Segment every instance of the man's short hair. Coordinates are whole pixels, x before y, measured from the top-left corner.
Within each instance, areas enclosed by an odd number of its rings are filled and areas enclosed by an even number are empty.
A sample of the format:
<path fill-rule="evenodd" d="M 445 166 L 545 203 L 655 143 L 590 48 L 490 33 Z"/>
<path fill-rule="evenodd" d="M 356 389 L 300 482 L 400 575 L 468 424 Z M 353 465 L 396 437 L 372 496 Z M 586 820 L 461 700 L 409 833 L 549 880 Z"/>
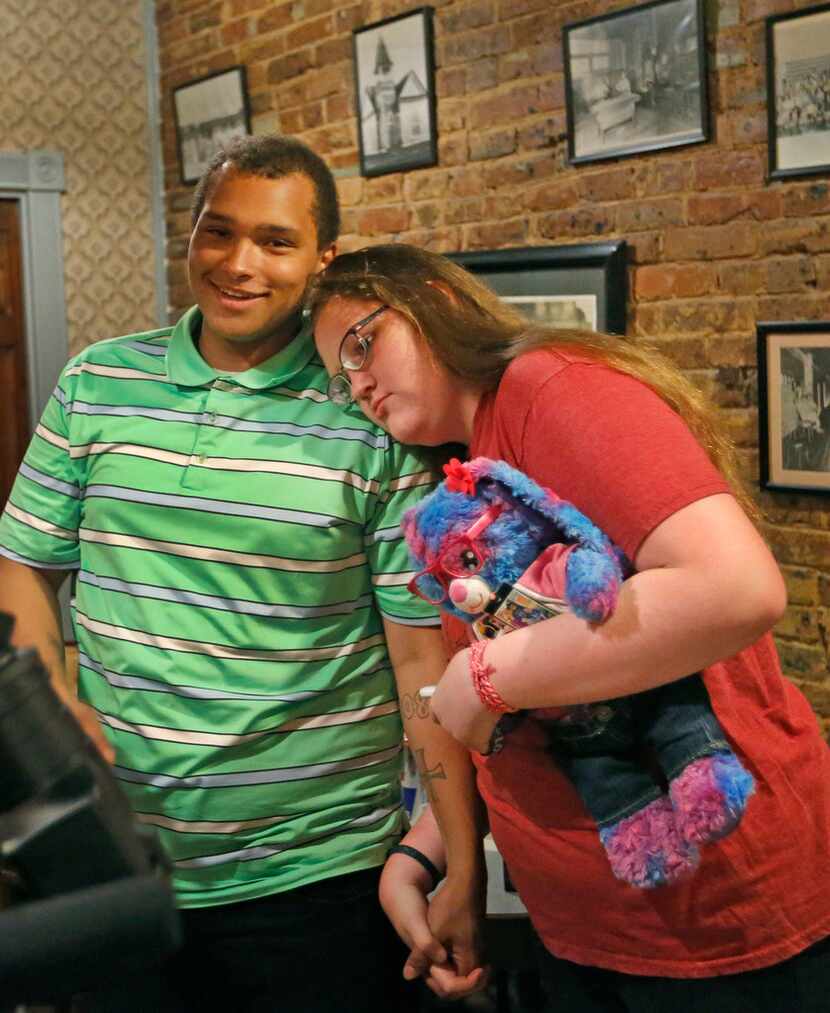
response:
<path fill-rule="evenodd" d="M 219 149 L 203 173 L 195 189 L 191 210 L 193 228 L 211 192 L 217 175 L 224 166 L 229 165 L 240 173 L 276 179 L 293 174 L 305 175 L 313 185 L 315 195 L 311 209 L 316 226 L 318 251 L 326 248 L 338 238 L 340 224 L 340 215 L 335 181 L 329 168 L 319 156 L 303 143 L 293 138 L 280 135 L 259 135 L 239 138 Z"/>

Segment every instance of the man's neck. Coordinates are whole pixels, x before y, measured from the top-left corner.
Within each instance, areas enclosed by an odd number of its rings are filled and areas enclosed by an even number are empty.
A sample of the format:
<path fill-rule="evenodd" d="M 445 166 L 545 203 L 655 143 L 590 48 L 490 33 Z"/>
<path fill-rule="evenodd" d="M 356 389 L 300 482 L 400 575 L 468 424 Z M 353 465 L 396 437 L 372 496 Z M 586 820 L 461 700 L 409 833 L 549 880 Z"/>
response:
<path fill-rule="evenodd" d="M 214 333 L 203 325 L 198 340 L 198 350 L 205 362 L 217 371 L 231 373 L 241 373 L 259 365 L 288 346 L 300 330 L 300 319 L 294 321 L 272 334 L 258 338 L 234 341 Z"/>

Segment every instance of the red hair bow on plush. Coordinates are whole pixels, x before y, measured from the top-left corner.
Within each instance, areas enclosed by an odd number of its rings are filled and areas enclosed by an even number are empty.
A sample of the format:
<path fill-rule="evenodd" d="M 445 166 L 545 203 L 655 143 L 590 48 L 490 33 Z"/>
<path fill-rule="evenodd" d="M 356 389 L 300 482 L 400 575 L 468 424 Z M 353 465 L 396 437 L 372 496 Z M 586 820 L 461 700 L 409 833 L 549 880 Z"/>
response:
<path fill-rule="evenodd" d="M 446 477 L 446 486 L 448 490 L 474 496 L 476 492 L 475 481 L 470 471 L 468 464 L 460 462 L 457 458 L 453 458 L 442 467 Z"/>

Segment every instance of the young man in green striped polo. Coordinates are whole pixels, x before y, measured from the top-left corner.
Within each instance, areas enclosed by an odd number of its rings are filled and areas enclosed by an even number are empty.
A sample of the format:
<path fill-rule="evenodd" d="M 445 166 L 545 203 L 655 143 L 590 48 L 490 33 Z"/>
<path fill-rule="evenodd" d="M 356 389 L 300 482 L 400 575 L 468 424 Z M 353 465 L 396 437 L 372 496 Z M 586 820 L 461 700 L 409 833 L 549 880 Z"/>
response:
<path fill-rule="evenodd" d="M 415 452 L 396 444 L 357 411 L 344 412 L 326 398 L 327 377 L 300 312 L 308 283 L 333 257 L 340 218 L 333 178 L 321 159 L 295 140 L 273 137 L 243 139 L 215 158 L 196 190 L 188 267 L 196 305 L 173 327 L 93 344 L 69 362 L 43 415 L 0 523 L 0 607 L 17 615 L 16 643 L 38 647 L 56 687 L 107 756 L 139 819 L 155 827 L 169 856 L 186 930 L 186 946 L 164 968 L 135 982 L 115 980 L 80 1007 L 98 1011 L 279 1010 L 296 1013 L 406 1008 L 397 990 L 403 960 L 376 900 L 379 867 L 402 831 L 398 774 L 401 740 L 398 696 L 411 742 L 427 767 L 437 814 L 466 851 L 451 856 L 444 908 L 433 930 L 461 974 L 472 971 L 477 959 L 472 911 L 479 866 L 472 812 L 472 783 L 465 752 L 428 719 L 416 690 L 440 677 L 445 661 L 435 614 L 406 590 L 408 562 L 398 526 L 401 515 L 433 482 L 428 466 Z M 81 705 L 65 690 L 56 589 L 73 573 Z"/>

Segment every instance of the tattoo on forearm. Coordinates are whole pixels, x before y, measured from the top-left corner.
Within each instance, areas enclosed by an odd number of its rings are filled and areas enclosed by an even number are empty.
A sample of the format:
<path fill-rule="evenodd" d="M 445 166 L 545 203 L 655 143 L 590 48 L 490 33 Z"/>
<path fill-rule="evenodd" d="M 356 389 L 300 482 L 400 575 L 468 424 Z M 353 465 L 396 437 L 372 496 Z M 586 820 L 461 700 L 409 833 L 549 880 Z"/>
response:
<path fill-rule="evenodd" d="M 403 694 L 400 698 L 400 704 L 404 718 L 408 720 L 414 718 L 424 719 L 430 717 L 430 712 L 429 701 L 423 698 L 417 694 Z"/>
<path fill-rule="evenodd" d="M 447 775 L 444 769 L 443 763 L 439 762 L 434 768 L 430 769 L 425 758 L 425 748 L 420 748 L 415 751 L 416 759 L 422 782 L 429 798 L 431 802 L 436 801 L 436 793 L 432 782 L 438 780 L 447 780 Z"/>

